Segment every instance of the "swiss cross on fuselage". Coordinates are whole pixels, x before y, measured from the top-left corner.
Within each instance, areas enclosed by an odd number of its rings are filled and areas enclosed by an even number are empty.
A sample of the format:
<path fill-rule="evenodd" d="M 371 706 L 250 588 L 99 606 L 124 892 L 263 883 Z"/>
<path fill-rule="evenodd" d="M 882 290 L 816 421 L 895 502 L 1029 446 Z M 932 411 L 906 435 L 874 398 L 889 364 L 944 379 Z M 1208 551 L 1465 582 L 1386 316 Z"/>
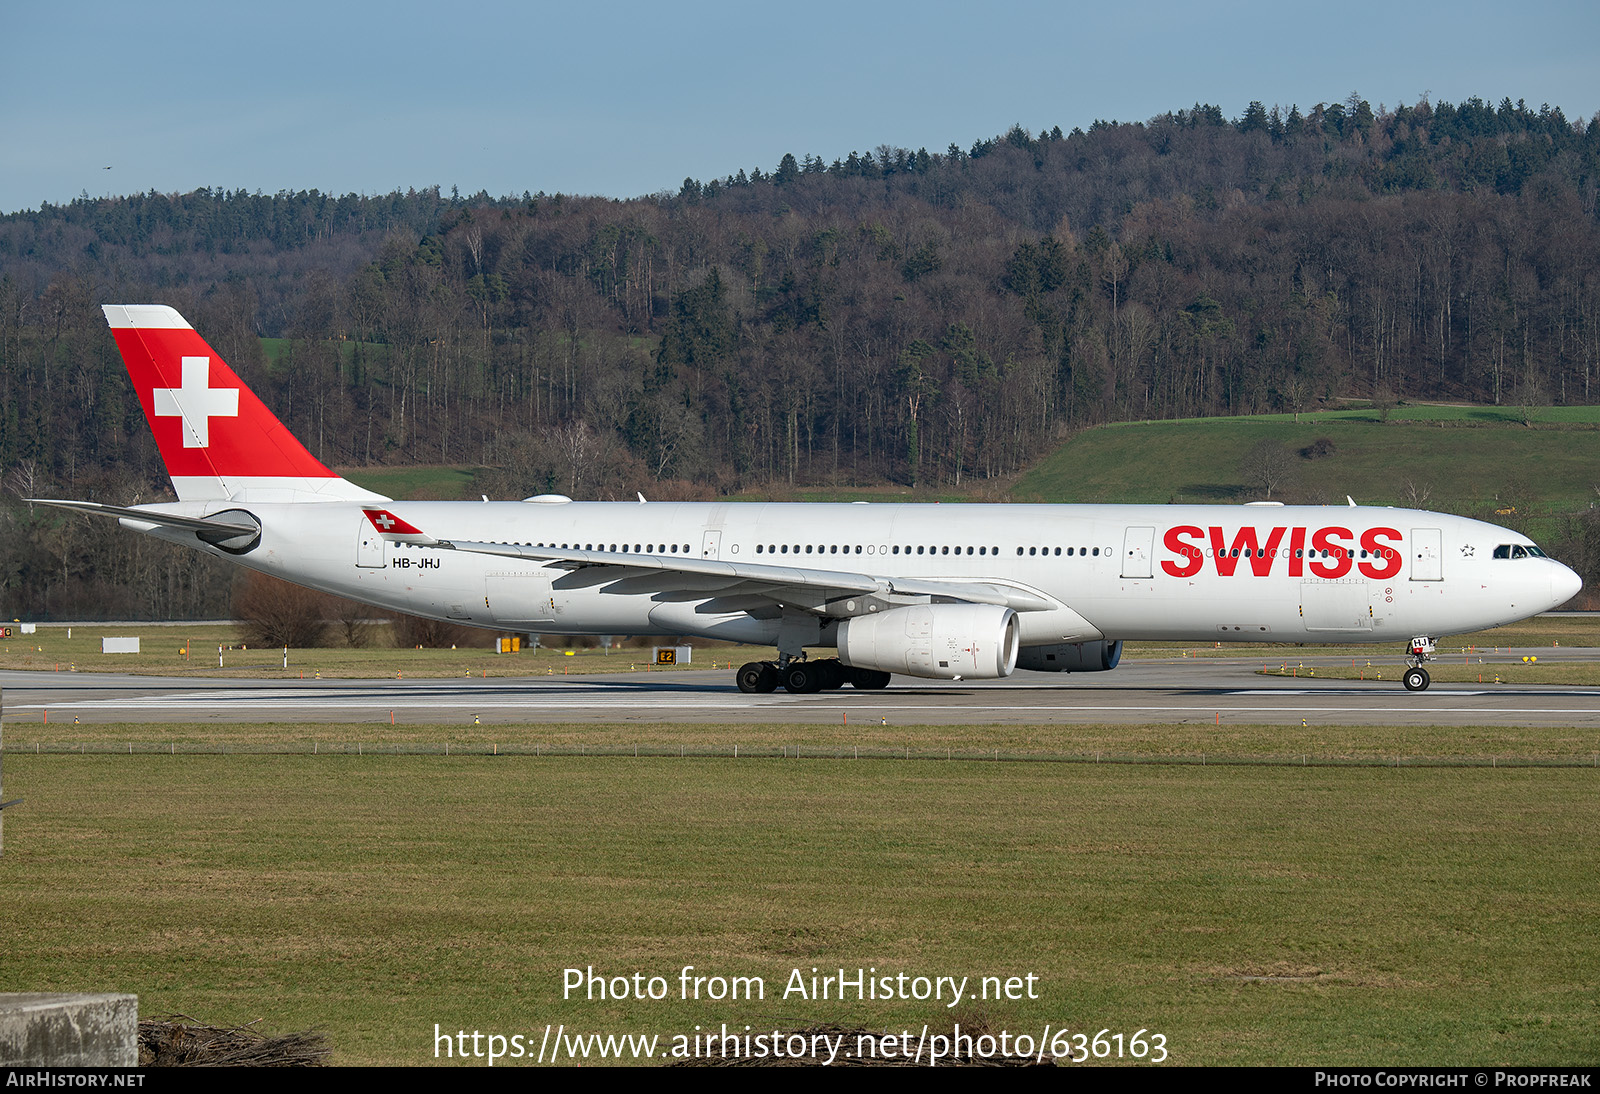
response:
<path fill-rule="evenodd" d="M 209 356 L 184 356 L 181 362 L 181 386 L 177 388 L 155 388 L 154 393 L 154 416 L 179 416 L 183 422 L 183 448 L 209 448 L 209 418 L 214 417 L 237 417 L 239 413 L 239 390 L 235 388 L 210 388 L 209 383 Z"/>

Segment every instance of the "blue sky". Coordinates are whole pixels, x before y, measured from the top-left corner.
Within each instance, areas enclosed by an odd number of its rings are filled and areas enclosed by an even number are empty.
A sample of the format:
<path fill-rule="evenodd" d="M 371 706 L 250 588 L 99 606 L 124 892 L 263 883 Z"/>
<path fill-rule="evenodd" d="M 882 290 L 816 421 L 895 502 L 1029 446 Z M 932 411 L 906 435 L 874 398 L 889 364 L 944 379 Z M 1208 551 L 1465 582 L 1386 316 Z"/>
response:
<path fill-rule="evenodd" d="M 87 3 L 6 6 L 7 65 L 0 72 L 0 213 L 90 195 L 204 187 L 373 193 L 432 185 L 501 194 L 543 190 L 631 197 L 777 162 L 785 152 L 837 157 L 887 144 L 936 150 L 1000 133 L 1017 121 L 1030 128 L 1086 126 L 1097 118 L 1136 120 L 1205 100 L 1237 117 L 1252 99 L 1304 108 L 1359 92 L 1373 103 L 1520 98 L 1587 119 L 1600 110 L 1600 4 L 1572 0 L 1439 4 L 1349 2 L 1314 6 L 1263 2 L 1037 3 L 754 3 L 466 4 L 323 4 Z"/>

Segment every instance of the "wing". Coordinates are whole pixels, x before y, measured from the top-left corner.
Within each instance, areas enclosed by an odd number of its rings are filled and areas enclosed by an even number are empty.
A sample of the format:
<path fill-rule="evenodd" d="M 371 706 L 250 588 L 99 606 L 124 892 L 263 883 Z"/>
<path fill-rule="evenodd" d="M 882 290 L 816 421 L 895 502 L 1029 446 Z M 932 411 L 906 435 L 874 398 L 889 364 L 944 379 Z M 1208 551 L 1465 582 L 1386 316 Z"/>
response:
<path fill-rule="evenodd" d="M 368 510 L 368 515 L 385 539 L 440 549 L 525 560 L 539 566 L 570 571 L 556 582 L 559 588 L 605 587 L 605 591 L 653 596 L 659 600 L 699 601 L 713 598 L 729 600 L 728 610 L 738 610 L 735 601 L 749 597 L 838 619 L 881 609 L 885 606 L 938 600 L 1001 605 L 1019 612 L 1054 610 L 1062 605 L 1038 591 L 1025 586 L 993 581 L 939 581 L 859 572 L 684 557 L 549 548 L 518 544 L 435 539 L 384 511 Z M 396 522 L 392 531 L 377 523 L 385 513 Z"/>
<path fill-rule="evenodd" d="M 1002 605 L 1017 611 L 1049 611 L 1059 606 L 1036 591 L 992 582 L 933 581 L 847 571 L 813 569 L 706 559 L 537 548 L 520 545 L 438 540 L 437 548 L 526 560 L 547 567 L 570 570 L 572 576 L 558 580 L 561 588 L 605 585 L 609 591 L 656 595 L 660 599 L 702 600 L 711 597 L 755 597 L 837 618 L 865 613 L 888 602 L 920 602 L 934 599 Z"/>

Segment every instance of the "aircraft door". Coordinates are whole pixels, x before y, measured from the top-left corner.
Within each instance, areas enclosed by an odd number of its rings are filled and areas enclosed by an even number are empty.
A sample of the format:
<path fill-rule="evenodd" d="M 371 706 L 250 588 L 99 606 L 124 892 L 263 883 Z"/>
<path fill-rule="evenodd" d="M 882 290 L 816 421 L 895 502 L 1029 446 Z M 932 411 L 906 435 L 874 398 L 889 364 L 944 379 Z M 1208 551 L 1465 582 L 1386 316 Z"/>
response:
<path fill-rule="evenodd" d="M 1439 529 L 1420 529 L 1412 528 L 1411 533 L 1411 564 L 1410 581 L 1443 581 L 1441 533 Z"/>
<path fill-rule="evenodd" d="M 377 532 L 369 519 L 363 514 L 359 519 L 356 559 L 356 565 L 361 568 L 383 568 L 387 567 L 386 554 L 387 543 Z"/>
<path fill-rule="evenodd" d="M 720 555 L 720 530 L 709 530 L 704 533 L 702 549 L 702 559 L 718 559 Z"/>
<path fill-rule="evenodd" d="M 1155 529 L 1151 527 L 1132 527 L 1125 530 L 1121 577 L 1149 579 L 1153 576 L 1152 561 Z"/>

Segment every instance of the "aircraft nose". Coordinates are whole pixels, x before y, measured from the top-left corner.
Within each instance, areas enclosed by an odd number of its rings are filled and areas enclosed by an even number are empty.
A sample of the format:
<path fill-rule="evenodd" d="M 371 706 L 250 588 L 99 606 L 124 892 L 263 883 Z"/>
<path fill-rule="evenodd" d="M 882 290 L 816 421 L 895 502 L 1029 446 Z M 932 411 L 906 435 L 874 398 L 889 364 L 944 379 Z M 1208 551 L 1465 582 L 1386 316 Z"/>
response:
<path fill-rule="evenodd" d="M 1564 565 L 1557 563 L 1551 578 L 1551 598 L 1553 606 L 1558 606 L 1573 598 L 1581 589 L 1583 584 L 1582 579 L 1576 572 Z"/>

